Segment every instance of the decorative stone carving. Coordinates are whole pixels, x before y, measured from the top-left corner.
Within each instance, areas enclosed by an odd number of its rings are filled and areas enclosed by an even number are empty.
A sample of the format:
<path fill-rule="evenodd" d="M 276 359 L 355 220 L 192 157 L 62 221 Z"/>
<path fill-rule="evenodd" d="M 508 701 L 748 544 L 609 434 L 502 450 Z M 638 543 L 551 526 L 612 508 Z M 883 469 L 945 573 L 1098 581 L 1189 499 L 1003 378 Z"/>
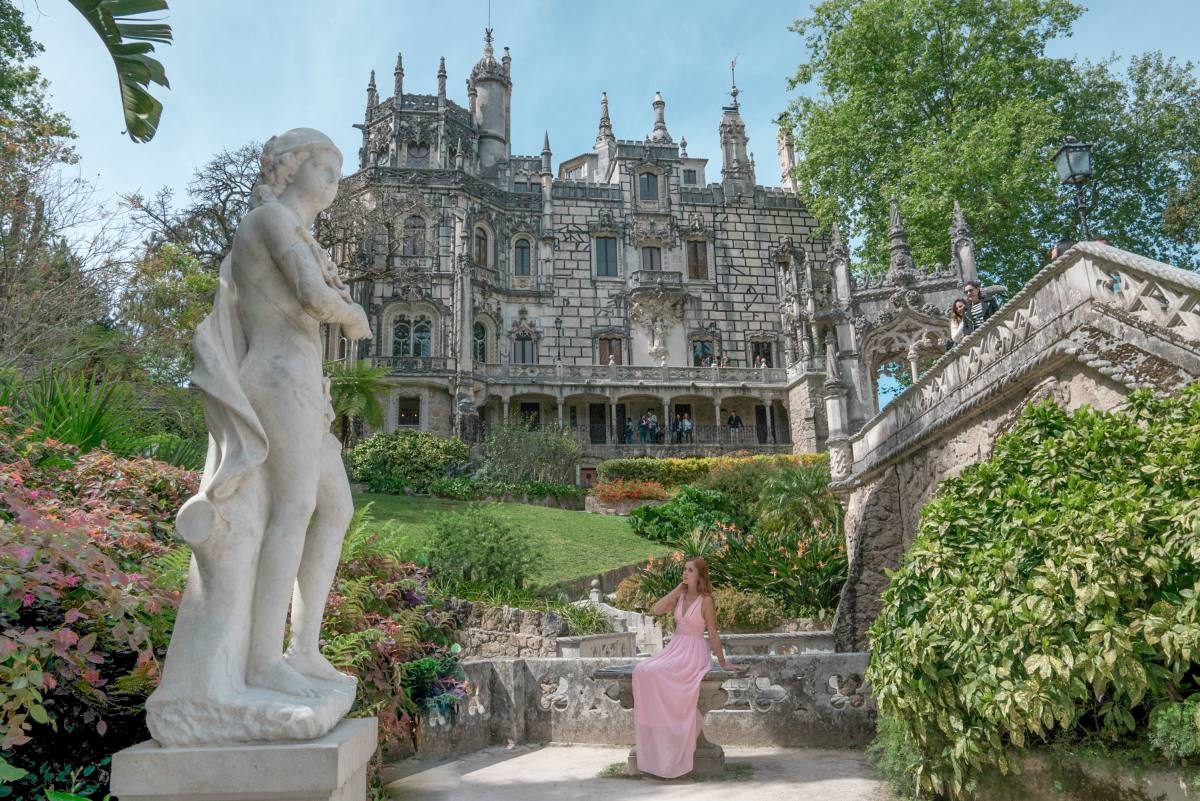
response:
<path fill-rule="evenodd" d="M 848 706 L 856 708 L 864 705 L 865 698 L 861 690 L 863 683 L 862 677 L 856 673 L 844 677 L 836 674 L 829 676 L 828 685 L 830 692 L 830 704 L 836 709 L 842 709 Z"/>
<path fill-rule="evenodd" d="M 660 361 L 668 357 L 666 337 L 671 327 L 681 322 L 683 315 L 683 299 L 679 294 L 666 291 L 644 290 L 631 297 L 630 319 L 643 326 L 649 335 L 650 343 L 648 350 L 649 355 Z"/>
<path fill-rule="evenodd" d="M 333 417 L 327 379 L 322 378 L 320 323 L 339 323 L 347 339 L 369 338 L 368 319 L 340 281 L 328 257 L 308 232 L 315 216 L 335 199 L 342 154 L 324 134 L 302 127 L 269 139 L 263 150 L 261 177 L 222 268 L 213 311 L 198 328 L 193 344 L 196 366 L 191 379 L 203 396 L 210 435 L 209 455 L 199 491 L 178 511 L 177 530 L 192 548 L 193 558 L 160 683 L 146 703 L 148 728 L 160 745 L 181 746 L 320 737 L 351 709 L 356 680 L 337 671 L 319 652 L 318 637 L 325 604 L 353 508 L 338 441 L 329 431 Z M 290 604 L 291 643 L 284 653 L 284 632 Z"/>

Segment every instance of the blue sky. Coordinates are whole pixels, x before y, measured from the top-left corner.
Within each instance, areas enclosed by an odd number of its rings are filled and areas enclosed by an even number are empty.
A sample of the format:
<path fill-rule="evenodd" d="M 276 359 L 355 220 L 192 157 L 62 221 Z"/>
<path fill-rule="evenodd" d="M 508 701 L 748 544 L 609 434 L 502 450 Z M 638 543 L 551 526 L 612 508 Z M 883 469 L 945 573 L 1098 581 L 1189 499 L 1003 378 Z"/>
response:
<path fill-rule="evenodd" d="M 444 0 L 440 3 L 405 0 L 340 0 L 334 4 L 298 0 L 172 0 L 167 19 L 175 31 L 175 44 L 158 48 L 173 88 L 154 90 L 165 106 L 160 132 L 150 144 L 137 145 L 125 138 L 113 69 L 97 38 L 65 0 L 16 0 L 46 51 L 37 61 L 51 85 L 52 104 L 69 115 L 79 136 L 80 173 L 96 181 L 102 196 L 169 185 L 182 191 L 194 169 L 223 147 L 234 147 L 297 126 L 313 126 L 330 134 L 351 161 L 361 140 L 351 125 L 362 118 L 368 72 L 375 68 L 381 96 L 390 96 L 396 51 L 404 52 L 407 92 L 435 93 L 438 56 L 446 56 L 450 97 L 465 106 L 465 78 L 481 53 L 488 0 Z M 665 95 L 667 125 L 674 137 L 687 136 L 690 155 L 710 158 L 709 180 L 719 179 L 717 128 L 721 106 L 728 101 L 729 60 L 737 55 L 740 97 L 761 184 L 778 184 L 773 120 L 794 95 L 785 81 L 805 55 L 802 39 L 787 26 L 809 9 L 805 2 L 702 0 L 654 3 L 613 0 L 600 4 L 563 0 L 492 0 L 492 21 L 498 45 L 512 48 L 514 81 L 512 133 L 514 153 L 533 155 L 540 151 L 543 131 L 548 129 L 556 163 L 591 148 L 595 135 L 600 91 L 608 92 L 615 131 L 620 138 L 643 138 L 652 128 L 651 100 L 657 89 Z M 1052 44 L 1052 54 L 1097 57 L 1158 49 L 1182 59 L 1200 60 L 1194 34 L 1200 27 L 1200 4 L 1190 0 L 1107 0 L 1091 3 L 1071 39 Z"/>

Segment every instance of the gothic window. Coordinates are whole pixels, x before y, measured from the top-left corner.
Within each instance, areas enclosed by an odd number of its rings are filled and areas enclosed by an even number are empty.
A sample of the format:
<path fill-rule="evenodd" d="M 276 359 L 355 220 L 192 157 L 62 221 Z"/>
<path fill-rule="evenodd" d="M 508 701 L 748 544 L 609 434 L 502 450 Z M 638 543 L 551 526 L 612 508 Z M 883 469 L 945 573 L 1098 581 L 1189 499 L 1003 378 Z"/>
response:
<path fill-rule="evenodd" d="M 702 367 L 706 367 L 711 366 L 715 355 L 714 340 L 703 338 L 697 338 L 692 340 L 692 358 L 693 366 Z"/>
<path fill-rule="evenodd" d="M 393 343 L 392 352 L 393 356 L 411 356 L 412 330 L 410 322 L 406 318 L 402 318 L 393 325 Z"/>
<path fill-rule="evenodd" d="M 476 228 L 474 242 L 474 260 L 477 265 L 485 267 L 489 265 L 488 253 L 489 247 L 487 231 L 482 228 Z"/>
<path fill-rule="evenodd" d="M 535 344 L 531 336 L 527 334 L 521 334 L 516 337 L 514 341 L 514 362 L 520 364 L 532 364 L 536 362 Z"/>
<path fill-rule="evenodd" d="M 520 276 L 527 276 L 531 274 L 530 250 L 530 242 L 526 239 L 518 239 L 515 245 L 515 251 L 514 274 Z"/>
<path fill-rule="evenodd" d="M 410 167 L 416 167 L 420 168 L 429 166 L 430 146 L 426 143 L 409 142 L 407 150 L 407 165 Z"/>
<path fill-rule="evenodd" d="M 596 271 L 598 276 L 605 277 L 617 276 L 617 238 L 604 236 L 596 238 Z"/>
<path fill-rule="evenodd" d="M 427 319 L 420 319 L 413 327 L 412 356 L 431 356 L 431 322 Z"/>
<path fill-rule="evenodd" d="M 658 175 L 651 172 L 644 172 L 639 175 L 639 198 L 642 200 L 658 200 Z"/>
<path fill-rule="evenodd" d="M 401 244 L 401 256 L 423 256 L 425 252 L 426 222 L 421 215 L 411 215 L 405 220 L 403 236 Z"/>
<path fill-rule="evenodd" d="M 528 183 L 524 181 L 516 181 L 514 184 L 514 191 L 519 193 L 523 193 L 528 192 Z"/>
<path fill-rule="evenodd" d="M 404 427 L 414 427 L 420 425 L 420 398 L 403 397 L 398 399 L 397 404 L 397 426 Z"/>
<path fill-rule="evenodd" d="M 697 183 L 697 171 L 693 169 L 683 169 L 683 184 L 694 185 Z"/>
<path fill-rule="evenodd" d="M 709 276 L 707 260 L 707 242 L 703 240 L 687 240 L 687 256 L 688 278 L 695 280 L 705 280 Z"/>
<path fill-rule="evenodd" d="M 598 339 L 598 354 L 599 362 L 602 366 L 609 364 L 610 356 L 614 364 L 622 365 L 622 346 L 623 340 L 618 337 L 602 337 Z"/>
<path fill-rule="evenodd" d="M 766 367 L 773 367 L 772 349 L 772 343 L 768 341 L 753 341 L 751 345 L 752 366 L 760 366 L 765 364 Z"/>
<path fill-rule="evenodd" d="M 642 270 L 661 270 L 661 249 L 658 247 L 647 246 L 642 248 Z"/>
<path fill-rule="evenodd" d="M 473 327 L 473 358 L 475 362 L 482 364 L 487 362 L 487 331 L 485 326 L 481 322 L 476 322 Z"/>

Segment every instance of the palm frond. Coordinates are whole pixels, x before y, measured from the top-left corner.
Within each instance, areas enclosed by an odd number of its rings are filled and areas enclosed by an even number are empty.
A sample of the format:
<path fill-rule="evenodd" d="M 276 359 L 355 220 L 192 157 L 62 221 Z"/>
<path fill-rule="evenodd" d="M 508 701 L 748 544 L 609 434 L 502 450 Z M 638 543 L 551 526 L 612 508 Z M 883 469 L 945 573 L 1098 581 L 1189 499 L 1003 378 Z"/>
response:
<path fill-rule="evenodd" d="M 162 63 L 152 57 L 155 42 L 167 44 L 173 40 L 169 24 L 138 19 L 141 15 L 167 11 L 167 0 L 70 0 L 71 4 L 79 11 L 98 34 L 108 50 L 116 69 L 127 133 L 134 142 L 149 142 L 154 136 L 161 118 L 162 104 L 148 92 L 150 82 L 170 88 Z"/>

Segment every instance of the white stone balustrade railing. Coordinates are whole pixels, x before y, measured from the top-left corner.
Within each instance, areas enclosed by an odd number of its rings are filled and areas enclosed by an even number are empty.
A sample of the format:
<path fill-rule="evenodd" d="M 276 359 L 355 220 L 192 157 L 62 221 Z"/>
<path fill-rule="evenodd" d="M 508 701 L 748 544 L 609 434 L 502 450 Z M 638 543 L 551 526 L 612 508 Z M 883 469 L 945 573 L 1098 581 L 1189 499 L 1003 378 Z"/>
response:
<path fill-rule="evenodd" d="M 832 631 L 805 631 L 800 632 L 726 633 L 721 633 L 720 638 L 725 653 L 730 656 L 755 655 L 784 656 L 808 653 L 834 652 L 834 637 Z"/>
<path fill-rule="evenodd" d="M 540 364 L 476 364 L 476 370 L 492 382 L 527 383 L 533 382 L 573 384 L 650 385 L 678 385 L 682 384 L 747 386 L 754 385 L 784 385 L 788 375 L 784 368 L 705 367 L 670 367 L 606 365 Z"/>
<path fill-rule="evenodd" d="M 989 396 L 1017 385 L 1021 376 L 1056 359 L 1078 358 L 1128 387 L 1169 391 L 1190 379 L 1190 374 L 1174 365 L 1200 358 L 1200 275 L 1096 242 L 1083 242 L 1043 269 L 980 328 L 961 342 L 860 429 L 841 450 L 831 442 L 831 467 L 835 481 L 840 483 L 869 474 L 983 402 Z M 1157 339 L 1172 350 L 1168 358 L 1149 358 L 1137 348 L 1109 347 L 1087 329 L 1100 317 L 1112 317 L 1128 333 L 1141 329 L 1145 338 Z"/>

